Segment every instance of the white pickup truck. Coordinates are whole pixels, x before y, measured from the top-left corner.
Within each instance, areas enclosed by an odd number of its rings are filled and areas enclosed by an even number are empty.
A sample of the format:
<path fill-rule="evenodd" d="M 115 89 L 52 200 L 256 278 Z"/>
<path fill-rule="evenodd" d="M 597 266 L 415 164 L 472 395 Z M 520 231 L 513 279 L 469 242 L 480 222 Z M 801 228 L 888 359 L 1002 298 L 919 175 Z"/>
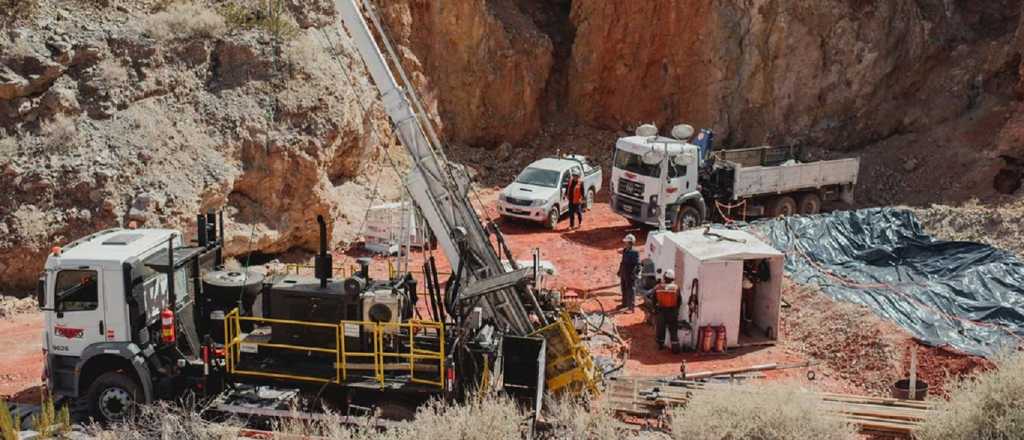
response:
<path fill-rule="evenodd" d="M 571 173 L 575 170 L 582 176 L 584 188 L 586 210 L 593 206 L 596 193 L 602 189 L 602 172 L 599 166 L 592 165 L 585 156 L 573 155 L 565 155 L 560 157 L 546 158 L 533 162 L 519 174 L 515 181 L 504 188 L 498 197 L 498 211 L 502 217 L 525 219 L 537 222 L 542 222 L 550 229 L 555 229 L 562 215 L 568 212 L 568 195 L 566 189 Z"/>

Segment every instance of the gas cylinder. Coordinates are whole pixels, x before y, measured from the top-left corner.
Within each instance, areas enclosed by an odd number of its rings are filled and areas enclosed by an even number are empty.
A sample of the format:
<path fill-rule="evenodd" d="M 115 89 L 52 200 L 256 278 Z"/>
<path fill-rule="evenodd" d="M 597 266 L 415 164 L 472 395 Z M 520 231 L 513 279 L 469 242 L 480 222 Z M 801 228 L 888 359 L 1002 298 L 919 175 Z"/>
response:
<path fill-rule="evenodd" d="M 726 326 L 720 325 L 715 328 L 715 338 L 714 351 L 719 352 L 725 352 L 727 347 L 727 339 Z"/>
<path fill-rule="evenodd" d="M 714 344 L 714 328 L 710 326 L 702 326 L 700 329 L 701 334 L 699 335 L 700 341 L 700 352 L 711 352 L 713 348 Z"/>
<path fill-rule="evenodd" d="M 174 343 L 176 339 L 176 335 L 174 323 L 174 314 L 172 310 L 168 308 L 163 310 L 161 313 L 161 338 L 163 343 Z"/>

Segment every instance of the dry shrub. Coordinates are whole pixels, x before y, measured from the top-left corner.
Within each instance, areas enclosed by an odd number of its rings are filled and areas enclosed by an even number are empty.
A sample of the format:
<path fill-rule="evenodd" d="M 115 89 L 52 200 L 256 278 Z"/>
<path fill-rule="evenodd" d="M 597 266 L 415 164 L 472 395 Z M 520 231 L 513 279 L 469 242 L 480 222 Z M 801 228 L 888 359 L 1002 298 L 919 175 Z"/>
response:
<path fill-rule="evenodd" d="M 293 77 L 297 73 L 301 72 L 309 76 L 316 71 L 316 67 L 320 59 L 323 49 L 313 37 L 308 35 L 295 38 L 286 45 L 283 49 L 283 57 L 290 67 Z"/>
<path fill-rule="evenodd" d="M 0 400 L 0 439 L 15 439 L 20 438 L 18 434 L 21 430 L 20 425 L 20 419 L 13 417 L 9 410 L 7 402 Z"/>
<path fill-rule="evenodd" d="M 11 158 L 15 156 L 18 149 L 18 139 L 14 135 L 10 135 L 0 129 L 0 160 L 3 160 Z"/>
<path fill-rule="evenodd" d="M 98 440 L 156 440 L 175 439 L 232 440 L 240 438 L 240 427 L 231 421 L 218 423 L 211 422 L 203 419 L 203 408 L 176 405 L 164 402 L 140 407 L 136 418 L 131 421 L 103 426 L 96 424 L 86 426 L 85 431 Z"/>
<path fill-rule="evenodd" d="M 526 416 L 510 398 L 498 396 L 489 396 L 482 399 L 474 398 L 464 404 L 454 404 L 437 401 L 430 402 L 420 408 L 416 415 L 415 423 L 395 430 L 391 434 L 393 439 L 408 440 L 430 439 L 435 440 L 488 440 L 521 438 L 526 427 L 524 423 Z"/>
<path fill-rule="evenodd" d="M 599 404 L 594 404 L 585 400 L 565 399 L 548 400 L 545 405 L 547 413 L 546 418 L 551 427 L 548 437 L 552 439 L 580 440 L 625 438 L 628 434 L 623 424 L 617 419 L 611 411 Z"/>
<path fill-rule="evenodd" d="M 342 424 L 340 417 L 332 415 L 316 421 L 285 420 L 275 426 L 275 430 L 288 438 L 310 438 L 314 437 L 337 440 L 499 440 L 523 438 L 526 416 L 513 401 L 504 397 L 491 396 L 481 399 L 474 398 L 463 404 L 432 401 L 419 408 L 414 422 L 382 432 L 368 426 L 347 426 Z"/>
<path fill-rule="evenodd" d="M 108 90 L 113 89 L 123 84 L 128 81 L 129 77 L 127 69 L 119 63 L 113 60 L 108 58 L 98 64 L 94 74 L 96 79 L 101 87 Z"/>
<path fill-rule="evenodd" d="M 168 6 L 166 10 L 158 12 L 146 18 L 145 25 L 147 33 L 158 40 L 171 40 L 189 38 L 215 38 L 224 34 L 227 29 L 224 18 L 216 12 L 205 6 L 193 3 L 175 3 Z"/>
<path fill-rule="evenodd" d="M 75 121 L 70 117 L 62 115 L 56 115 L 53 119 L 42 123 L 40 133 L 44 144 L 48 150 L 58 152 L 71 150 L 77 146 L 79 142 L 79 132 Z"/>
<path fill-rule="evenodd" d="M 929 417 L 923 424 L 915 437 L 921 440 L 946 439 L 1024 439 L 1024 353 L 1001 355 L 995 359 L 996 369 L 980 374 L 955 381 L 950 388 L 948 400 L 940 401 L 936 412 L 942 416 Z"/>
<path fill-rule="evenodd" d="M 854 427 L 826 413 L 820 400 L 810 394 L 800 391 L 798 386 L 790 384 L 771 384 L 754 386 L 727 386 L 710 388 L 694 395 L 685 407 L 672 413 L 671 426 L 673 439 L 711 440 L 742 439 L 777 440 L 800 439 L 830 440 L 857 439 Z"/>

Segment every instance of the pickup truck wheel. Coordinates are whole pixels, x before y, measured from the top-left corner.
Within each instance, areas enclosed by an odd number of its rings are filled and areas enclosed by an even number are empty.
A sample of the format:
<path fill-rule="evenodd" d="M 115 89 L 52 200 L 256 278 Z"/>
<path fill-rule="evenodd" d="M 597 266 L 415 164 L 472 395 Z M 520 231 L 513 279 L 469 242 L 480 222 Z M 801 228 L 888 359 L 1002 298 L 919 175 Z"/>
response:
<path fill-rule="evenodd" d="M 674 232 L 678 232 L 698 227 L 701 223 L 700 212 L 693 206 L 686 205 L 681 207 L 672 228 Z"/>
<path fill-rule="evenodd" d="M 560 215 L 559 214 L 559 208 L 556 206 L 551 209 L 548 214 L 546 224 L 545 224 L 548 229 L 552 230 L 556 229 L 559 219 Z"/>
<path fill-rule="evenodd" d="M 822 204 L 821 197 L 816 193 L 807 193 L 800 197 L 798 206 L 800 215 L 812 215 L 820 213 Z"/>
<path fill-rule="evenodd" d="M 586 211 L 590 211 L 592 208 L 594 204 L 595 196 L 595 192 L 593 188 L 590 188 L 587 192 L 586 196 L 585 207 Z"/>
<path fill-rule="evenodd" d="M 789 196 L 781 196 L 774 200 L 769 211 L 769 215 L 772 217 L 778 217 L 789 216 L 797 213 L 797 206 L 795 200 Z"/>
<path fill-rule="evenodd" d="M 100 375 L 90 386 L 87 393 L 87 398 L 91 415 L 101 422 L 105 423 L 120 422 L 128 419 L 134 415 L 137 404 L 141 399 L 142 395 L 140 387 L 131 377 L 119 372 L 110 372 Z"/>

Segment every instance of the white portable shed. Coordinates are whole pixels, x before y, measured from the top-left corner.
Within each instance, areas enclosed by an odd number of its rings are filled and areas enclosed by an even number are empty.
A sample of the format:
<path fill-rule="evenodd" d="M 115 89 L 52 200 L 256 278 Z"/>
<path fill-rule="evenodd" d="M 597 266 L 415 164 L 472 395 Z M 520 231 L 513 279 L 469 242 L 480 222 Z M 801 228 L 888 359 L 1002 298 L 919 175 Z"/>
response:
<path fill-rule="evenodd" d="M 683 332 L 683 345 L 697 346 L 698 329 L 704 326 L 726 326 L 727 347 L 775 344 L 779 327 L 784 255 L 759 239 L 744 231 L 725 229 L 705 229 L 701 228 L 675 233 L 652 234 L 647 243 L 647 254 L 659 269 L 673 268 L 676 274 L 676 282 L 681 288 L 683 305 L 680 311 L 680 322 L 689 322 L 692 332 Z M 759 269 L 766 268 L 767 274 L 755 281 L 753 294 L 748 309 L 750 321 L 745 331 L 741 333 L 741 309 L 744 263 L 749 261 Z M 697 305 L 690 322 L 689 299 L 696 293 Z"/>

